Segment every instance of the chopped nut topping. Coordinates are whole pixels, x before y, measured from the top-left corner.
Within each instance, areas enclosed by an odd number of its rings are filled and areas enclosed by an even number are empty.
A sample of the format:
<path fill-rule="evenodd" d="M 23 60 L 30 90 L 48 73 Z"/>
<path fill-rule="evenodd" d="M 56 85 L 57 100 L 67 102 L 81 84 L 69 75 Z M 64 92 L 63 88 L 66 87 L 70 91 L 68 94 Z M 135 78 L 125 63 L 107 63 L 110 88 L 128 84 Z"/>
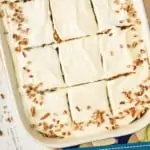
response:
<path fill-rule="evenodd" d="M 3 136 L 3 133 L 0 129 L 0 136 Z"/>
<path fill-rule="evenodd" d="M 19 46 L 15 48 L 16 53 L 17 52 L 21 52 L 21 47 Z"/>
<path fill-rule="evenodd" d="M 23 56 L 26 57 L 27 57 L 27 54 L 24 52 L 22 52 Z"/>
<path fill-rule="evenodd" d="M 28 45 L 28 40 L 29 39 L 25 38 L 23 40 L 19 42 L 19 45 Z"/>
<path fill-rule="evenodd" d="M 127 22 L 130 23 L 131 23 L 131 19 L 127 18 Z"/>
<path fill-rule="evenodd" d="M 40 120 L 43 120 L 50 116 L 50 113 L 46 113 L 43 117 L 42 116 Z"/>
<path fill-rule="evenodd" d="M 65 136 L 66 134 L 66 132 L 62 132 L 62 135 Z"/>
<path fill-rule="evenodd" d="M 42 126 L 42 123 L 39 123 L 38 126 Z"/>
<path fill-rule="evenodd" d="M 145 53 L 145 50 L 143 49 L 140 50 L 141 53 Z"/>
<path fill-rule="evenodd" d="M 139 40 L 140 44 L 141 43 L 145 42 L 143 40 Z"/>
<path fill-rule="evenodd" d="M 76 105 L 76 110 L 80 112 L 82 110 L 77 106 Z"/>
<path fill-rule="evenodd" d="M 120 104 L 123 105 L 126 103 L 123 101 L 121 101 Z"/>
<path fill-rule="evenodd" d="M 14 9 L 16 6 L 16 4 L 12 2 L 10 2 L 9 5 L 10 9 Z"/>
<path fill-rule="evenodd" d="M 114 56 L 114 52 L 112 51 L 110 51 L 110 55 L 113 56 Z"/>
<path fill-rule="evenodd" d="M 135 47 L 139 44 L 137 42 L 133 42 L 132 44 L 132 48 L 137 48 Z"/>
<path fill-rule="evenodd" d="M 127 44 L 127 48 L 131 48 L 131 45 L 129 44 Z"/>
<path fill-rule="evenodd" d="M 123 44 L 120 44 L 120 48 L 123 48 Z"/>
<path fill-rule="evenodd" d="M 141 65 L 142 63 L 143 65 L 143 59 L 142 61 L 139 57 L 139 59 L 137 59 L 133 62 L 136 67 Z"/>
<path fill-rule="evenodd" d="M 31 107 L 31 113 L 32 117 L 34 117 L 36 113 L 35 107 L 33 107 L 35 106 Z"/>
<path fill-rule="evenodd" d="M 134 25 L 131 25 L 127 26 L 117 26 L 115 27 L 122 29 L 120 30 L 125 30 L 133 26 Z"/>
<path fill-rule="evenodd" d="M 62 41 L 58 34 L 56 30 L 54 32 L 54 39 L 59 43 L 63 42 Z"/>
<path fill-rule="evenodd" d="M 109 118 L 110 122 L 111 125 L 115 125 L 116 122 L 114 118 Z"/>
<path fill-rule="evenodd" d="M 1 93 L 0 95 L 1 99 L 5 99 L 5 95 Z"/>
<path fill-rule="evenodd" d="M 92 107 L 88 105 L 87 108 L 87 110 L 90 110 L 91 108 Z"/>
<path fill-rule="evenodd" d="M 122 92 L 127 98 L 130 104 L 133 100 L 131 96 L 131 92 L 130 91 L 128 92 L 124 92 L 126 91 Z"/>
<path fill-rule="evenodd" d="M 70 136 L 71 134 L 71 132 L 67 132 L 67 135 Z"/>
<path fill-rule="evenodd" d="M 8 121 L 10 124 L 13 120 L 13 117 L 8 117 L 6 121 Z"/>
<path fill-rule="evenodd" d="M 96 120 L 97 123 L 100 124 L 101 124 L 105 121 L 103 116 L 104 114 L 104 112 L 102 111 L 97 110 L 97 111 L 93 113 L 93 119 Z"/>
<path fill-rule="evenodd" d="M 30 126 L 31 128 L 35 128 L 37 126 L 35 124 L 31 124 Z"/>
<path fill-rule="evenodd" d="M 43 128 L 46 132 L 47 131 L 49 127 L 47 123 L 45 121 L 43 124 Z"/>
<path fill-rule="evenodd" d="M 13 34 L 13 39 L 16 39 L 14 40 L 19 41 L 20 40 L 20 36 L 16 34 Z"/>
<path fill-rule="evenodd" d="M 114 33 L 110 33 L 109 36 L 112 36 L 113 34 Z"/>
<path fill-rule="evenodd" d="M 129 109 L 131 116 L 134 118 L 136 114 L 136 111 L 134 107 L 133 107 Z"/>
<path fill-rule="evenodd" d="M 139 36 L 138 35 L 134 35 L 135 38 Z"/>
<path fill-rule="evenodd" d="M 33 75 L 29 75 L 29 78 L 33 78 L 34 76 Z"/>
<path fill-rule="evenodd" d="M 106 29 L 108 30 L 104 31 L 104 34 L 109 34 L 111 30 L 112 29 Z"/>
<path fill-rule="evenodd" d="M 2 11 L 0 11 L 0 18 L 3 18 L 4 16 L 4 12 Z"/>
<path fill-rule="evenodd" d="M 64 110 L 63 114 L 66 115 L 68 113 L 67 110 Z"/>
<path fill-rule="evenodd" d="M 115 11 L 117 14 L 121 12 L 118 10 Z"/>
<path fill-rule="evenodd" d="M 136 19 L 135 23 L 137 24 L 141 24 L 141 20 L 140 19 Z"/>
<path fill-rule="evenodd" d="M 60 124 L 60 128 L 64 128 L 64 125 L 62 124 Z"/>

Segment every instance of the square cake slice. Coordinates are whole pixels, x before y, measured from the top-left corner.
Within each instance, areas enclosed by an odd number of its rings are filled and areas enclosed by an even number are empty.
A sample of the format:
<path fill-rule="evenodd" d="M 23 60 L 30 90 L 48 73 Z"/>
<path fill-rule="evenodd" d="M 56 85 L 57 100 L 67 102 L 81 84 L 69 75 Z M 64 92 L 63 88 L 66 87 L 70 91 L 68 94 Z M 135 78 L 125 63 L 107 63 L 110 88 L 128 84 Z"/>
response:
<path fill-rule="evenodd" d="M 66 81 L 68 86 L 74 85 L 91 82 L 95 81 L 100 80 L 103 78 L 103 70 L 102 65 L 100 51 L 99 53 L 98 40 L 96 36 L 94 37 L 86 38 L 73 41 L 67 42 L 64 43 L 59 46 L 60 59 L 65 78 Z"/>
<path fill-rule="evenodd" d="M 111 28 L 115 26 L 122 25 L 120 26 L 126 25 L 133 24 L 135 20 L 134 12 L 135 13 L 137 12 L 134 9 L 132 2 L 129 0 L 124 1 L 118 0 L 92 0 L 93 5 L 99 28 L 99 32 L 100 32 L 109 28 Z"/>
<path fill-rule="evenodd" d="M 97 26 L 94 15 L 92 9 L 91 5 L 90 0 L 50 0 L 53 18 L 55 28 L 59 36 L 62 40 L 70 39 L 83 36 L 94 34 L 97 32 Z"/>
<path fill-rule="evenodd" d="M 24 52 L 27 52 L 22 55 L 22 53 L 12 52 L 14 60 L 16 71 L 17 77 L 18 75 L 19 84 L 22 88 L 23 85 L 30 84 L 37 85 L 40 83 L 42 84 L 41 88 L 45 89 L 44 90 L 53 88 L 62 87 L 64 86 L 64 83 L 61 71 L 60 66 L 59 58 L 58 57 L 57 52 L 53 46 L 47 46 L 45 47 L 35 48 Z M 26 57 L 24 57 L 25 54 Z"/>
<path fill-rule="evenodd" d="M 59 91 L 51 93 L 44 93 L 44 95 L 41 95 L 36 93 L 36 100 L 37 102 L 35 104 L 34 98 L 30 99 L 27 97 L 30 95 L 22 95 L 23 97 L 23 101 L 25 112 L 30 122 L 32 128 L 33 125 L 33 129 L 34 128 L 42 134 L 48 137 L 53 137 L 51 138 L 57 137 L 61 137 L 59 138 L 71 136 L 71 119 L 66 96 L 66 91 L 62 91 L 64 90 L 60 91 Z M 41 98 L 43 98 L 42 102 L 41 99 Z"/>
<path fill-rule="evenodd" d="M 144 81 L 148 79 L 150 74 L 149 69 L 149 65 L 145 62 L 136 72 L 136 73 L 131 74 L 128 76 L 121 77 L 117 79 L 111 81 L 107 81 L 107 82 L 109 97 L 113 113 L 114 116 L 118 125 L 126 125 L 130 123 L 136 119 L 139 119 L 139 115 L 146 110 L 148 106 L 147 104 L 150 103 L 149 99 L 150 97 L 150 96 L 147 92 L 149 88 L 149 86 L 145 86 Z"/>
<path fill-rule="evenodd" d="M 105 74 L 105 78 L 111 78 L 111 77 L 130 72 L 135 72 L 146 60 L 147 62 L 147 56 L 145 46 L 145 44 L 143 40 L 142 41 L 141 26 L 139 25 L 135 26 L 131 26 L 124 30 L 123 30 L 120 28 L 111 28 L 113 29 L 109 30 L 109 33 L 105 33 L 99 36 L 99 43 L 100 51 L 103 57 L 103 65 Z"/>
<path fill-rule="evenodd" d="M 73 122 L 74 122 L 74 130 L 76 131 L 76 135 L 77 134 L 81 132 L 82 134 L 83 135 L 91 133 L 97 133 L 97 131 L 105 131 L 106 129 L 105 127 L 109 126 L 110 124 L 108 120 L 109 119 L 108 116 L 111 115 L 110 108 L 109 110 L 109 105 L 107 97 L 106 88 L 106 82 L 102 81 L 103 82 L 99 82 L 83 85 L 71 88 L 69 88 L 68 92 L 68 96 L 71 113 Z M 91 129 L 90 131 L 88 130 Z"/>
<path fill-rule="evenodd" d="M 17 46 L 26 47 L 31 47 L 38 46 L 44 44 L 48 44 L 54 42 L 53 35 L 52 23 L 50 19 L 49 3 L 48 0 L 32 0 L 34 1 L 20 2 L 15 3 L 11 2 L 6 4 L 2 4 L 2 9 L 4 13 L 3 21 L 4 23 L 5 29 L 8 34 L 8 41 L 10 45 L 13 49 L 17 47 Z"/>

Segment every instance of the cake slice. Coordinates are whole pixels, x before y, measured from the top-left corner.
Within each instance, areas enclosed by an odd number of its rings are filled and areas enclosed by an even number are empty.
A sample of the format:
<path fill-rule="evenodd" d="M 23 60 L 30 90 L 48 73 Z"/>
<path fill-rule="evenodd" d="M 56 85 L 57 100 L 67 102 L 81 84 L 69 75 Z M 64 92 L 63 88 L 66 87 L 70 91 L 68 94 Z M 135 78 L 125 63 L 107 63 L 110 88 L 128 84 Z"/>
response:
<path fill-rule="evenodd" d="M 50 17 L 49 4 L 48 0 L 32 0 L 34 1 L 21 2 L 21 1 L 16 3 L 10 2 L 2 5 L 2 9 L 4 13 L 3 21 L 4 23 L 5 29 L 8 34 L 8 41 L 10 45 L 11 49 L 16 49 L 18 46 L 22 48 L 27 47 L 32 47 L 50 43 L 54 42 L 53 35 L 52 23 L 50 19 Z"/>
<path fill-rule="evenodd" d="M 91 5 L 90 0 L 62 0 L 50 0 L 53 18 L 55 29 L 61 40 L 63 40 L 75 38 L 88 35 L 95 34 L 97 31 L 97 26 L 94 15 L 92 9 Z"/>
<path fill-rule="evenodd" d="M 103 78 L 103 70 L 102 65 L 101 58 L 98 46 L 98 40 L 96 36 L 94 37 L 93 37 L 67 42 L 64 43 L 59 46 L 60 59 L 66 82 L 68 86 L 74 85 L 91 82 L 95 81 L 100 80 Z"/>
<path fill-rule="evenodd" d="M 59 59 L 57 53 L 57 52 L 53 46 L 47 46 L 45 47 L 35 48 L 28 51 L 25 51 L 24 49 L 24 53 L 19 53 L 15 51 L 12 52 L 13 57 L 16 70 L 16 73 L 18 77 L 18 81 L 21 88 L 23 88 L 23 86 L 30 84 L 36 85 L 41 84 L 40 89 L 44 90 L 49 89 L 57 88 L 65 86 L 64 83 L 60 66 Z"/>
<path fill-rule="evenodd" d="M 133 72 L 135 72 L 138 67 L 143 64 L 143 62 L 147 61 L 147 55 L 144 41 L 142 40 L 141 27 L 140 25 L 134 25 L 136 26 L 131 26 L 123 30 L 121 29 L 123 28 L 113 28 L 106 33 L 103 33 L 103 34 L 99 36 L 99 45 L 100 51 L 103 57 L 103 65 L 105 74 L 105 78 L 111 78 L 111 77 L 126 73 Z"/>
<path fill-rule="evenodd" d="M 60 138 L 67 137 L 71 136 L 71 119 L 66 96 L 66 91 L 62 91 L 64 90 L 60 91 L 59 91 L 51 93 L 44 93 L 44 95 L 41 95 L 36 93 L 36 97 L 37 103 L 35 103 L 34 99 L 32 99 L 29 100 L 28 96 L 30 95 L 22 94 L 23 98 L 23 103 L 26 115 L 32 127 L 34 128 L 44 136 L 49 137 L 55 138 L 58 137 Z M 42 102 L 41 99 L 41 98 L 43 98 Z"/>
<path fill-rule="evenodd" d="M 140 119 L 140 118 L 145 112 L 149 106 L 150 101 L 149 100 L 150 96 L 148 92 L 149 92 L 149 85 L 145 86 L 145 85 L 144 81 L 148 79 L 149 77 L 149 67 L 147 63 L 145 62 L 136 72 L 128 76 L 121 77 L 117 79 L 110 81 L 107 82 L 109 97 L 113 113 L 115 120 L 116 118 L 116 123 L 119 125 L 126 125 L 130 123 L 136 119 Z"/>
<path fill-rule="evenodd" d="M 107 127 L 110 126 L 109 118 L 111 115 L 110 109 L 109 108 L 109 104 L 107 98 L 106 88 L 106 84 L 103 80 L 102 82 L 93 83 L 79 86 L 71 88 L 68 89 L 68 95 L 71 113 L 73 122 L 74 122 L 74 134 L 84 135 L 89 134 L 97 133 L 101 133 L 105 131 L 107 131 Z"/>
<path fill-rule="evenodd" d="M 92 2 L 94 9 L 98 24 L 99 28 L 99 32 L 100 32 L 109 28 L 111 28 L 115 26 L 119 26 L 129 25 L 135 22 L 136 12 L 131 1 L 131 0 L 122 1 L 120 0 L 92 0 Z"/>

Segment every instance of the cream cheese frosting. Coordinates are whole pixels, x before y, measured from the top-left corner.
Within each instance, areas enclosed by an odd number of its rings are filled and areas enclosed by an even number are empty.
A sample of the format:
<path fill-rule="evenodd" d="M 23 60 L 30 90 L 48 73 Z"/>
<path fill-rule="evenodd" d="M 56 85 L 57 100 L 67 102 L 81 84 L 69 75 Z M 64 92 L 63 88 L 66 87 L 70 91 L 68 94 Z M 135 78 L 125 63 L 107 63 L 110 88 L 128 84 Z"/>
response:
<path fill-rule="evenodd" d="M 141 85 L 143 85 L 144 81 L 149 78 L 149 67 L 147 62 L 146 61 L 143 65 L 138 68 L 137 72 L 125 77 L 121 77 L 117 79 L 111 81 L 107 81 L 107 84 L 110 102 L 114 117 L 115 116 L 120 118 L 117 119 L 117 123 L 120 125 L 126 125 L 130 123 L 136 119 L 139 114 L 139 112 L 145 109 L 146 108 L 142 105 L 140 104 L 147 98 L 144 98 L 146 93 L 148 93 L 146 91 L 142 89 Z M 146 101 L 148 102 L 148 97 Z M 149 93 L 147 96 L 149 97 Z"/>
<path fill-rule="evenodd" d="M 77 132 L 76 134 L 82 133 L 84 135 L 91 133 L 96 133 L 99 131 L 104 131 L 108 130 L 105 128 L 108 126 L 110 126 L 109 119 L 108 115 L 111 115 L 107 98 L 106 87 L 106 82 L 102 81 L 102 82 L 93 83 L 79 86 L 68 89 L 68 95 L 70 107 L 71 112 L 73 121 L 74 123 L 74 127 Z M 91 131 L 88 130 L 92 129 L 91 130 Z"/>
<path fill-rule="evenodd" d="M 58 91 L 60 92 L 49 93 L 45 93 L 44 98 L 42 105 L 34 102 L 34 100 L 28 98 L 26 95 L 22 94 L 24 107 L 26 114 L 30 122 L 31 126 L 35 128 L 40 132 L 44 134 L 48 134 L 50 138 L 51 137 L 61 137 L 59 138 L 71 136 L 71 131 L 70 133 L 71 125 L 71 120 L 68 106 L 67 101 L 66 95 L 66 91 Z M 37 99 L 38 103 L 41 98 L 40 96 L 40 94 Z"/>
<path fill-rule="evenodd" d="M 71 41 L 64 43 L 59 46 L 60 55 L 60 59 L 62 66 L 63 70 L 67 85 L 74 85 L 79 84 L 96 81 L 102 79 L 104 74 L 102 66 L 101 58 L 98 46 L 98 39 L 95 35 L 95 37 L 85 38 L 73 41 Z"/>
<path fill-rule="evenodd" d="M 92 0 L 93 5 L 95 12 L 95 13 L 98 23 L 99 28 L 99 32 L 100 32 L 105 29 L 111 28 L 118 25 L 127 25 L 132 23 L 136 19 L 133 19 L 133 17 L 131 13 L 134 13 L 132 9 L 131 11 L 133 12 L 128 12 L 128 10 L 127 9 L 132 6 L 132 4 L 131 0 L 124 1 L 118 0 Z"/>
<path fill-rule="evenodd" d="M 54 47 L 55 46 L 47 46 L 45 47 L 35 48 L 28 51 L 26 51 L 26 57 L 20 53 L 18 53 L 14 51 L 12 52 L 16 68 L 17 74 L 21 88 L 25 85 L 32 84 L 36 85 L 40 83 L 42 83 L 42 87 L 44 90 L 58 87 L 63 87 L 65 86 L 62 75 L 60 67 L 59 59 L 56 51 Z"/>
<path fill-rule="evenodd" d="M 58 34 L 62 40 L 70 39 L 83 36 L 94 34 L 98 31 L 98 29 L 92 9 L 91 5 L 90 0 L 67 0 L 50 0 L 52 12 L 54 23 L 55 28 Z"/>
<path fill-rule="evenodd" d="M 21 2 L 4 4 L 2 5 L 2 9 L 4 13 L 3 21 L 7 32 L 8 32 L 8 39 L 11 48 L 15 48 L 18 44 L 19 42 L 24 41 L 26 42 L 22 42 L 24 47 L 31 47 L 40 45 L 44 44 L 48 44 L 54 42 L 53 35 L 52 23 L 50 19 L 50 15 L 49 6 L 48 0 L 35 0 L 37 1 L 33 1 Z"/>
<path fill-rule="evenodd" d="M 124 30 L 123 30 L 120 28 L 112 28 L 109 33 L 110 34 L 103 34 L 99 36 L 99 48 L 101 53 L 103 57 L 103 65 L 105 74 L 105 78 L 109 78 L 117 75 L 122 74 L 129 72 L 133 72 L 137 71 L 135 70 L 141 65 L 137 63 L 137 61 L 141 61 L 141 64 L 146 60 L 147 56 L 144 42 L 142 38 L 141 27 L 140 25 L 134 25 L 136 26 L 131 26 Z"/>

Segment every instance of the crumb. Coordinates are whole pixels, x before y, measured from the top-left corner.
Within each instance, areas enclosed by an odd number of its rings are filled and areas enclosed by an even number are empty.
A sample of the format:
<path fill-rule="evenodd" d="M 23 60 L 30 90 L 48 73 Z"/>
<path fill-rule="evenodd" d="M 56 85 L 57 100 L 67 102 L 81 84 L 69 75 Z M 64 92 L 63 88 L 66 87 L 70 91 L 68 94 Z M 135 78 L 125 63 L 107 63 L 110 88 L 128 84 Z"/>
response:
<path fill-rule="evenodd" d="M 50 116 L 50 113 L 46 113 L 43 117 L 42 116 L 40 120 L 43 120 Z"/>
<path fill-rule="evenodd" d="M 0 129 L 0 136 L 3 136 L 3 133 Z"/>
<path fill-rule="evenodd" d="M 5 99 L 5 95 L 1 93 L 0 95 L 1 99 Z"/>
<path fill-rule="evenodd" d="M 77 106 L 76 105 L 76 110 L 79 112 L 82 110 Z"/>
<path fill-rule="evenodd" d="M 13 121 L 13 117 L 9 117 L 5 120 L 10 123 Z"/>

